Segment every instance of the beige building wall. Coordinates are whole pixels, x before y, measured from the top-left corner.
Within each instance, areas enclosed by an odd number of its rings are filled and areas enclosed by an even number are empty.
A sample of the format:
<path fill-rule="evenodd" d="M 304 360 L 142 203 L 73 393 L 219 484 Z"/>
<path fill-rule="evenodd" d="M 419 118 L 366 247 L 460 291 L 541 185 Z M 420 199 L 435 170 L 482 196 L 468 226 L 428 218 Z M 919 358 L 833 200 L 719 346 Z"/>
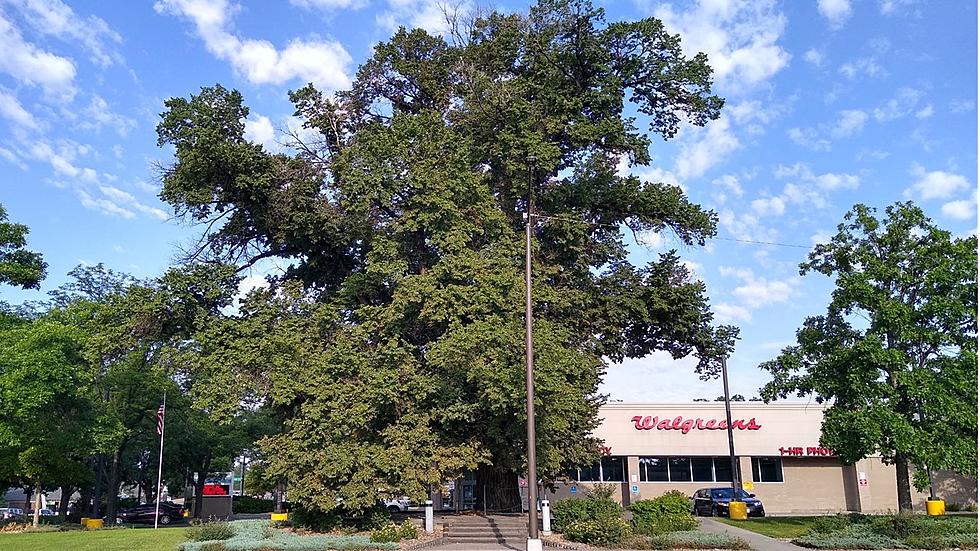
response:
<path fill-rule="evenodd" d="M 814 514 L 852 511 L 870 513 L 893 511 L 898 508 L 894 466 L 884 464 L 878 457 L 866 458 L 853 465 L 843 465 L 836 457 L 826 456 L 818 448 L 824 409 L 822 405 L 800 403 L 764 404 L 756 402 L 732 403 L 732 418 L 756 426 L 757 430 L 735 429 L 734 439 L 743 481 L 752 481 L 752 457 L 781 457 L 783 466 L 783 482 L 754 482 L 751 492 L 762 500 L 769 514 Z M 724 404 L 717 402 L 684 404 L 608 404 L 600 410 L 601 422 L 595 434 L 605 441 L 608 455 L 627 457 L 627 482 L 615 483 L 613 498 L 625 505 L 637 500 L 654 498 L 670 490 L 678 490 L 689 496 L 699 488 L 727 486 L 727 482 L 640 482 L 639 477 L 639 457 L 644 456 L 728 456 L 727 430 L 698 429 L 689 425 L 687 431 L 674 429 L 674 419 L 691 420 L 701 419 L 703 428 L 708 419 L 725 419 Z M 952 503 L 977 503 L 977 481 L 971 478 L 941 472 L 935 474 L 938 497 Z M 594 483 L 560 484 L 556 491 L 545 493 L 550 500 L 585 496 Z M 915 509 L 924 510 L 928 491 L 914 493 Z M 668 426 L 644 428 L 648 419 L 669 420 Z"/>

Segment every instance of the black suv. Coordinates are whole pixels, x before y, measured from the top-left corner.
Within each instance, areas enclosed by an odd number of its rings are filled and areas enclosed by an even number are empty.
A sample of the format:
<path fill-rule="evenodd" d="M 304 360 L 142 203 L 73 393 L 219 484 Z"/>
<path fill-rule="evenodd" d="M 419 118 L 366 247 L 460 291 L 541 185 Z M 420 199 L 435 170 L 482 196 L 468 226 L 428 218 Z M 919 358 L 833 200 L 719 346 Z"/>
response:
<path fill-rule="evenodd" d="M 696 516 L 728 516 L 729 503 L 733 498 L 734 493 L 732 487 L 723 487 L 721 488 L 706 488 L 697 490 L 692 497 L 693 501 L 693 509 L 692 513 Z M 755 498 L 755 494 L 751 494 L 739 489 L 739 499 L 746 503 L 748 516 L 765 517 L 764 507 L 761 501 Z"/>

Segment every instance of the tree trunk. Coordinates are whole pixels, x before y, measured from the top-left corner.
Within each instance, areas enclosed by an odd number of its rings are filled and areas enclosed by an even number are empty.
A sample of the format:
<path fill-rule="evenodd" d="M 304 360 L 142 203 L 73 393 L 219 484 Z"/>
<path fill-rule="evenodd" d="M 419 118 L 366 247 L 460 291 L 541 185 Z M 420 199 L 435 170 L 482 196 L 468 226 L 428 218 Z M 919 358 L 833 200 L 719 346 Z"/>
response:
<path fill-rule="evenodd" d="M 115 525 L 116 520 L 118 493 L 121 482 L 119 478 L 119 464 L 121 452 L 118 448 L 113 454 L 107 484 L 107 490 L 106 521 L 109 526 Z"/>
<path fill-rule="evenodd" d="M 58 514 L 62 521 L 67 521 L 67 512 L 69 504 L 70 504 L 71 496 L 74 492 L 74 488 L 70 486 L 61 486 L 61 499 L 59 503 Z"/>
<path fill-rule="evenodd" d="M 198 473 L 198 478 L 195 484 L 194 511 L 194 518 L 201 518 L 203 499 L 203 490 L 210 467 L 211 463 L 211 456 L 209 452 L 205 460 L 202 465 L 202 469 Z"/>
<path fill-rule="evenodd" d="M 103 481 L 105 474 L 105 458 L 104 454 L 99 454 L 97 462 L 98 464 L 93 494 L 93 502 L 91 512 L 91 518 L 100 518 Z"/>
<path fill-rule="evenodd" d="M 909 476 L 909 466 L 907 457 L 903 454 L 896 454 L 895 463 L 899 512 L 904 513 L 912 513 L 912 497 Z"/>
<path fill-rule="evenodd" d="M 476 507 L 477 511 L 496 512 L 522 512 L 522 501 L 518 484 L 518 476 L 515 472 L 504 471 L 491 466 L 483 465 L 476 470 L 476 484 L 475 489 Z"/>
<path fill-rule="evenodd" d="M 34 496 L 33 515 L 32 525 L 35 529 L 39 526 L 41 503 L 42 487 L 40 482 L 37 482 Z"/>

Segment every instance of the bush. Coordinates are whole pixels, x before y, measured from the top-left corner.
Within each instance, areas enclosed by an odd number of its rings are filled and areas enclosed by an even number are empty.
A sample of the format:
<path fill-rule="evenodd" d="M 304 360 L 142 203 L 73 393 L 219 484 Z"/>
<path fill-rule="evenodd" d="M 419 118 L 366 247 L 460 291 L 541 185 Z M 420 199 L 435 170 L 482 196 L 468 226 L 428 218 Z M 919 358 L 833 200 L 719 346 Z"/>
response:
<path fill-rule="evenodd" d="M 671 532 L 647 538 L 651 549 L 672 549 L 676 548 L 691 549 L 750 549 L 749 544 L 740 538 L 727 534 L 709 533 L 696 530 Z"/>
<path fill-rule="evenodd" d="M 867 523 L 855 523 L 843 529 L 828 533 L 813 533 L 794 539 L 793 543 L 805 547 L 820 549 L 899 549 L 908 547 L 903 543 L 893 538 L 874 532 L 872 527 Z"/>
<path fill-rule="evenodd" d="M 275 502 L 271 499 L 263 499 L 250 496 L 233 496 L 233 513 L 240 514 L 270 513 L 274 511 Z M 286 510 L 289 510 L 287 505 Z"/>
<path fill-rule="evenodd" d="M 829 533 L 844 529 L 856 521 L 861 521 L 858 515 L 854 515 L 836 514 L 837 515 L 819 517 L 814 520 L 812 531 L 814 533 Z"/>
<path fill-rule="evenodd" d="M 633 524 L 637 532 L 647 535 L 655 535 L 670 532 L 696 530 L 698 526 L 697 522 L 690 513 L 690 503 L 687 497 L 681 492 L 674 490 L 653 499 L 636 501 L 630 507 L 633 517 Z"/>
<path fill-rule="evenodd" d="M 575 522 L 605 519 L 622 519 L 623 508 L 611 498 L 613 487 L 600 485 L 593 488 L 584 499 L 576 499 L 572 498 L 556 501 L 552 508 L 552 515 L 555 530 L 561 532 L 568 526 Z"/>
<path fill-rule="evenodd" d="M 591 545 L 608 546 L 616 545 L 632 534 L 631 525 L 622 518 L 605 517 L 591 520 L 579 520 L 568 524 L 563 533 L 568 540 L 584 543 Z"/>
<path fill-rule="evenodd" d="M 181 551 L 247 551 L 269 549 L 300 551 L 321 551 L 325 549 L 340 550 L 377 549 L 395 549 L 392 543 L 376 543 L 364 536 L 302 535 L 288 531 L 269 529 L 269 522 L 262 520 L 230 521 L 234 535 L 227 540 L 198 542 L 187 542 L 181 545 Z"/>
<path fill-rule="evenodd" d="M 227 522 L 206 522 L 201 524 L 190 526 L 185 531 L 185 535 L 189 541 L 199 542 L 219 540 L 225 540 L 230 538 L 235 534 Z"/>
<path fill-rule="evenodd" d="M 291 514 L 291 519 L 293 524 L 316 532 L 329 532 L 339 527 L 342 523 L 342 519 L 338 513 L 334 510 L 325 512 L 320 510 L 308 509 L 301 507 L 296 507 Z"/>
<path fill-rule="evenodd" d="M 966 549 L 976 549 L 978 545 L 977 533 L 966 533 L 964 534 L 930 535 L 909 537 L 906 541 L 908 545 L 917 549 L 951 549 L 955 548 Z"/>
<path fill-rule="evenodd" d="M 199 551 L 228 551 L 228 548 L 221 542 L 215 541 L 203 543 L 199 548 L 198 547 Z"/>
<path fill-rule="evenodd" d="M 371 532 L 370 539 L 373 542 L 382 542 L 380 543 L 396 542 L 400 540 L 399 531 L 399 527 L 393 523 L 389 523 Z"/>
<path fill-rule="evenodd" d="M 410 520 L 406 519 L 399 527 L 399 535 L 400 539 L 405 540 L 416 539 L 419 535 L 419 530 L 417 526 Z"/>

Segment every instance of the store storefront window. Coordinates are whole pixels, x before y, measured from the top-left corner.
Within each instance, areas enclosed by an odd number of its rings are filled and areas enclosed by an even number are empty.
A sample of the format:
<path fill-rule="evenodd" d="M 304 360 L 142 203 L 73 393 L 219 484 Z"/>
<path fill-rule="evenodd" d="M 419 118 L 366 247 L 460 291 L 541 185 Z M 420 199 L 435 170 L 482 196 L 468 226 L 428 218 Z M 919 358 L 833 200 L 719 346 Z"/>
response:
<path fill-rule="evenodd" d="M 584 467 L 577 469 L 577 477 L 574 469 L 568 473 L 570 479 L 574 481 L 583 482 L 626 482 L 626 458 L 621 456 L 604 456 L 598 463 L 588 467 Z"/>
<path fill-rule="evenodd" d="M 639 467 L 640 471 L 639 476 L 641 482 L 665 482 L 669 480 L 667 461 L 667 457 L 639 457 Z"/>
<path fill-rule="evenodd" d="M 730 458 L 726 457 L 639 457 L 639 481 L 646 482 L 732 482 Z"/>
<path fill-rule="evenodd" d="M 780 457 L 753 457 L 752 462 L 753 478 L 754 482 L 783 482 L 782 461 Z"/>

